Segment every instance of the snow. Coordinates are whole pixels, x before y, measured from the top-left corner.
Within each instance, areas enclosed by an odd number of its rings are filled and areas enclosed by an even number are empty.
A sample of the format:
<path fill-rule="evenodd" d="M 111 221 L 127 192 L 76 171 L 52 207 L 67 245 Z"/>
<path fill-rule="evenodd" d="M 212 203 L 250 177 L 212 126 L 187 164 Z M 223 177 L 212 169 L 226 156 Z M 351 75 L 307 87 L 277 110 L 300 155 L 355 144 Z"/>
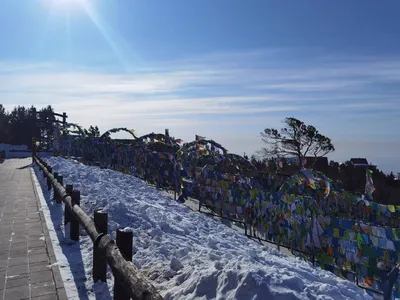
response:
<path fill-rule="evenodd" d="M 126 228 L 122 228 L 118 229 L 122 232 L 127 233 L 133 232 L 133 229 L 129 227 L 124 227 Z"/>
<path fill-rule="evenodd" d="M 297 258 L 288 256 L 271 247 L 260 245 L 220 222 L 172 200 L 163 193 L 148 186 L 140 179 L 110 170 L 86 166 L 78 162 L 56 157 L 48 157 L 47 161 L 55 171 L 63 175 L 65 184 L 73 184 L 74 188 L 81 190 L 81 206 L 91 217 L 94 210 L 102 208 L 108 212 L 110 233 L 115 240 L 115 229 L 128 227 L 133 233 L 133 262 L 158 290 L 165 299 L 369 299 L 365 292 L 352 283 L 341 279 L 329 272 L 314 268 L 307 263 Z M 80 243 L 72 243 L 68 238 L 68 225 L 65 229 L 62 222 L 63 213 L 61 205 L 56 205 L 47 191 L 43 176 L 35 169 L 44 190 L 43 204 L 46 221 L 53 224 L 50 232 L 69 299 L 86 299 L 83 295 L 88 292 L 88 299 L 111 299 L 112 291 L 112 274 L 108 272 L 108 284 L 98 283 L 94 284 L 91 278 L 92 254 L 92 244 L 87 236 L 81 237 Z"/>
<path fill-rule="evenodd" d="M 107 213 L 107 210 L 103 208 L 99 208 L 95 210 L 100 214 L 103 214 Z"/>
<path fill-rule="evenodd" d="M 11 150 L 28 150 L 27 146 L 23 145 L 14 145 L 4 144 L 0 144 L 0 151 L 5 151 L 6 158 L 15 158 L 28 157 L 32 155 L 31 152 L 14 152 Z"/>
<path fill-rule="evenodd" d="M 94 283 L 91 276 L 92 256 L 92 242 L 82 229 L 79 243 L 69 240 L 69 225 L 64 227 L 63 219 L 64 213 L 63 206 L 56 204 L 53 200 L 53 191 L 48 192 L 46 183 L 41 172 L 35 166 L 33 173 L 33 178 L 34 182 L 49 232 L 52 243 L 61 275 L 68 298 L 74 300 L 81 300 L 94 299 L 105 300 L 112 299 L 112 295 L 113 277 L 111 272 L 107 273 L 108 284 L 100 282 Z M 52 264 L 47 267 L 51 268 Z"/>
<path fill-rule="evenodd" d="M 29 151 L 30 152 L 26 152 L 24 151 L 28 151 L 28 149 L 26 145 L 14 145 L 4 144 L 0 144 L 0 151 L 4 150 L 6 155 L 5 157 L 8 158 L 24 158 L 31 157 L 32 153 Z M 38 152 L 38 156 L 39 155 L 43 157 L 51 156 L 52 155 L 51 153 L 43 152 Z M 14 152 L 14 150 L 18 151 L 19 150 L 23 150 L 24 152 Z"/>
<path fill-rule="evenodd" d="M 0 151 L 6 150 L 4 151 L 17 150 L 28 150 L 27 146 L 25 145 L 18 145 L 2 144 L 0 142 Z"/>

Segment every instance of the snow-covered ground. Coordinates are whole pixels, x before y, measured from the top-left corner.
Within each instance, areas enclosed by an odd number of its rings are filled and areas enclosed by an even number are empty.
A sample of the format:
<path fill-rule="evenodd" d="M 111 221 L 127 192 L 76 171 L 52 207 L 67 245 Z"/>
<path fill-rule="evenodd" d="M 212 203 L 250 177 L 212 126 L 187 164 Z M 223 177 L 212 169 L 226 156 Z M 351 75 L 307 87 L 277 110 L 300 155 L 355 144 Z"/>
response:
<path fill-rule="evenodd" d="M 26 145 L 14 145 L 4 144 L 0 144 L 0 151 L 2 151 L 4 150 L 6 154 L 6 158 L 25 158 L 30 157 L 32 156 L 31 152 L 25 152 L 25 151 L 28 151 L 28 149 Z M 39 152 L 38 155 L 43 156 L 50 156 L 51 154 L 49 153 Z M 19 152 L 17 151 L 21 151 L 22 149 L 24 152 Z M 13 151 L 16 150 L 17 152 L 15 152 Z"/>
<path fill-rule="evenodd" d="M 5 151 L 6 157 L 6 158 L 10 158 L 29 157 L 27 156 L 32 154 L 25 152 L 14 152 L 11 150 L 28 150 L 27 146 L 23 145 L 14 145 L 4 144 L 0 144 L 0 151 Z"/>
<path fill-rule="evenodd" d="M 134 263 L 160 292 L 165 299 L 368 299 L 364 291 L 348 281 L 343 280 L 326 271 L 316 269 L 299 259 L 285 255 L 271 247 L 261 245 L 247 238 L 240 233 L 216 220 L 171 200 L 168 196 L 146 185 L 143 181 L 132 176 L 109 170 L 86 166 L 80 163 L 60 158 L 51 157 L 46 159 L 55 171 L 64 176 L 64 183 L 73 185 L 81 191 L 81 206 L 90 216 L 97 208 L 105 208 L 109 213 L 110 233 L 114 234 L 117 227 L 128 226 L 133 229 Z M 112 279 L 110 273 L 108 285 L 98 283 L 94 287 L 91 279 L 92 247 L 90 240 L 84 236 L 79 243 L 71 243 L 68 238 L 64 238 L 68 229 L 62 225 L 62 209 L 52 201 L 51 195 L 45 190 L 43 199 L 45 213 L 49 221 L 54 222 L 54 227 L 50 229 L 61 271 L 70 298 L 77 297 L 84 299 L 87 292 L 89 299 L 110 299 L 112 294 Z M 36 170 L 39 179 L 45 187 L 42 175 Z M 60 246 L 55 245 L 59 240 Z"/>
<path fill-rule="evenodd" d="M 45 217 L 50 236 L 56 256 L 58 264 L 68 298 L 74 300 L 85 300 L 90 299 L 105 300 L 112 299 L 111 293 L 113 284 L 113 277 L 111 272 L 108 272 L 107 276 L 110 280 L 106 283 L 98 282 L 94 284 L 91 276 L 92 256 L 92 242 L 83 229 L 81 231 L 80 241 L 76 242 L 69 239 L 69 225 L 65 226 L 63 222 L 64 217 L 64 206 L 57 204 L 53 200 L 53 190 L 47 192 L 47 184 L 42 174 L 36 166 L 33 171 L 33 178 L 41 204 L 43 213 Z"/>

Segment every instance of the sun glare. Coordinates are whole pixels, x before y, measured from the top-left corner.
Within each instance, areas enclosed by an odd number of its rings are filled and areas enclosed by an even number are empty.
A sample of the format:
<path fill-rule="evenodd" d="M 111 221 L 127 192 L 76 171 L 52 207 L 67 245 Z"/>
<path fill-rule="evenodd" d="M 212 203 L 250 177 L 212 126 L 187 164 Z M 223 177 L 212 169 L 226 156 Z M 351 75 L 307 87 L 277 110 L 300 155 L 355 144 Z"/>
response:
<path fill-rule="evenodd" d="M 61 11 L 69 11 L 84 10 L 87 0 L 42 0 L 46 6 L 52 10 Z"/>

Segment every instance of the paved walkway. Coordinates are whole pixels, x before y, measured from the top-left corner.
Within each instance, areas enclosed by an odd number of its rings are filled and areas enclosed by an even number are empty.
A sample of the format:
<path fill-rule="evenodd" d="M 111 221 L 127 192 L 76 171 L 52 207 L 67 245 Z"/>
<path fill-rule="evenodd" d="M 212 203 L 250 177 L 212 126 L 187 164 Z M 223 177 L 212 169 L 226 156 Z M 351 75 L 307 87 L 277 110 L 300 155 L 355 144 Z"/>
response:
<path fill-rule="evenodd" d="M 56 260 L 43 214 L 40 209 L 40 201 L 37 196 L 32 182 L 30 165 L 32 159 L 9 159 L 0 164 L 0 299 L 9 300 L 25 299 L 62 300 L 67 299 L 58 266 L 51 266 Z"/>

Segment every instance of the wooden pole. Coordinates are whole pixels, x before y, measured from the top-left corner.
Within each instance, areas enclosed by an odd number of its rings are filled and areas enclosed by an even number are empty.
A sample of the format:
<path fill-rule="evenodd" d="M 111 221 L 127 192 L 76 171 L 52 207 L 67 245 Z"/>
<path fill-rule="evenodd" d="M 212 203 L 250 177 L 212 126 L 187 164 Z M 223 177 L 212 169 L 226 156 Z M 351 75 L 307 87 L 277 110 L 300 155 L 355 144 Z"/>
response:
<path fill-rule="evenodd" d="M 65 130 L 66 124 L 67 116 L 65 112 L 63 112 L 63 127 Z"/>
<path fill-rule="evenodd" d="M 47 178 L 47 186 L 49 192 L 51 189 L 51 183 L 50 178 Z"/>
<path fill-rule="evenodd" d="M 58 178 L 59 179 L 57 179 L 61 186 L 63 186 L 63 176 L 59 175 Z M 62 200 L 59 194 L 58 194 L 56 198 L 56 203 L 61 204 L 62 202 Z"/>
<path fill-rule="evenodd" d="M 34 163 L 34 159 L 36 155 L 36 134 L 37 128 L 36 119 L 37 115 L 36 108 L 33 108 L 33 121 L 32 128 L 33 126 L 32 143 L 32 163 Z"/>
<path fill-rule="evenodd" d="M 71 220 L 71 213 L 68 207 L 66 206 L 65 205 L 64 212 L 64 225 L 68 224 Z M 73 186 L 74 185 L 68 184 L 66 186 L 66 194 L 71 197 L 72 196 Z"/>
<path fill-rule="evenodd" d="M 58 182 L 54 180 L 54 176 L 47 170 L 45 170 L 47 177 L 54 186 L 54 189 L 58 190 L 59 195 L 67 208 L 70 209 L 72 215 L 85 230 L 92 241 L 105 255 L 105 259 L 112 270 L 114 277 L 119 278 L 119 281 L 128 295 L 134 300 L 161 300 L 163 299 L 154 286 L 149 283 L 144 275 L 137 269 L 133 263 L 125 260 L 115 243 L 110 237 L 109 235 L 99 234 L 97 229 L 94 224 L 93 220 L 78 206 L 73 204 L 72 197 L 68 196 L 64 188 Z M 41 162 L 35 158 L 37 162 Z"/>
<path fill-rule="evenodd" d="M 96 243 L 93 248 L 93 280 L 95 281 L 100 280 L 106 283 L 107 266 L 107 262 L 105 257 L 105 253 L 99 249 Z M 94 222 L 97 229 L 99 233 L 104 234 L 108 234 L 108 214 L 101 209 L 94 211 Z"/>
<path fill-rule="evenodd" d="M 58 172 L 54 172 L 54 176 L 55 180 L 59 181 L 58 180 L 58 176 L 59 176 Z M 55 190 L 54 191 L 53 196 L 53 200 L 56 200 L 56 194 L 57 194 Z"/>
<path fill-rule="evenodd" d="M 79 224 L 78 220 L 74 217 L 75 218 L 72 218 L 70 226 L 70 236 L 71 240 L 78 241 L 79 239 Z M 73 190 L 72 193 L 72 206 L 76 206 L 74 205 L 80 206 L 80 191 L 78 190 Z"/>
<path fill-rule="evenodd" d="M 132 261 L 132 251 L 133 233 L 132 231 L 128 231 L 123 228 L 118 228 L 116 234 L 116 243 L 122 255 L 126 261 Z M 115 275 L 114 292 L 114 300 L 129 300 L 130 298 L 124 289 L 123 284 L 121 284 L 121 280 Z"/>
<path fill-rule="evenodd" d="M 51 189 L 51 182 L 50 177 L 47 177 L 47 183 L 48 191 L 52 190 Z M 49 166 L 48 169 L 49 174 L 52 174 L 53 170 L 51 169 L 53 168 Z"/>
<path fill-rule="evenodd" d="M 120 228 L 118 229 L 117 230 L 116 239 L 116 243 L 121 253 L 127 261 L 132 261 L 132 255 L 133 247 L 132 249 L 133 236 L 133 232 L 129 230 L 123 230 L 126 228 Z"/>
<path fill-rule="evenodd" d="M 104 249 L 107 261 L 113 272 L 114 277 L 120 279 L 119 282 L 123 284 L 126 292 L 131 296 L 133 300 L 162 300 L 161 295 L 156 290 L 146 279 L 140 272 L 133 263 L 127 262 L 124 258 L 113 240 L 108 235 L 101 237 L 99 244 L 99 248 Z"/>

